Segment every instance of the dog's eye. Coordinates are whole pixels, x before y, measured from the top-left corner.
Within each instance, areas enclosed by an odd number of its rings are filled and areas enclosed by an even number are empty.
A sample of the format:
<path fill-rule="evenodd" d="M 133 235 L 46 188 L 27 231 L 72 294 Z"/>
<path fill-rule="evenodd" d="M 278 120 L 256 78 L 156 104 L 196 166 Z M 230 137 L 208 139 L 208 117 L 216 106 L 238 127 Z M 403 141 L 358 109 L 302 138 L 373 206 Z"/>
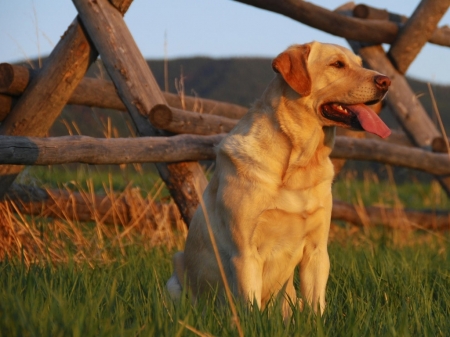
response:
<path fill-rule="evenodd" d="M 341 61 L 337 61 L 333 63 L 332 62 L 331 66 L 337 68 L 344 68 L 345 66 L 345 64 Z"/>

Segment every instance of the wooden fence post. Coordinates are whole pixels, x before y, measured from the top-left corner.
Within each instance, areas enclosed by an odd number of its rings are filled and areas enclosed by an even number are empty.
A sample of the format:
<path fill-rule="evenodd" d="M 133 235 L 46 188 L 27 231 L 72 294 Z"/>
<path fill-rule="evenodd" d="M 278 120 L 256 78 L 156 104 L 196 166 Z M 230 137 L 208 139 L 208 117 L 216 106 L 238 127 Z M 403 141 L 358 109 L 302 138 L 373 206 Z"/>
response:
<path fill-rule="evenodd" d="M 157 129 L 151 124 L 146 116 L 153 107 L 158 104 L 167 104 L 145 60 L 139 50 L 120 13 L 106 0 L 91 1 L 87 0 L 73 0 L 85 28 L 101 56 L 105 66 L 132 118 L 140 135 L 147 136 L 164 135 L 163 131 Z M 158 164 L 157 168 L 161 176 L 178 206 L 183 218 L 188 226 L 198 204 L 201 196 L 208 183 L 200 165 L 195 162 L 186 162 L 173 164 Z"/>
<path fill-rule="evenodd" d="M 52 52 L 43 67 L 31 81 L 21 97 L 16 104 L 13 109 L 0 126 L 0 135 L 13 135 L 44 136 L 57 118 L 74 90 L 85 74 L 91 64 L 98 56 L 97 51 L 92 46 L 76 17 Z M 24 166 L 0 165 L 0 199 L 24 167 Z M 131 3 L 129 0 L 119 0 L 119 4 Z M 124 10 L 129 7 L 125 5 Z"/>
<path fill-rule="evenodd" d="M 388 55 L 396 68 L 400 73 L 405 74 L 407 70 L 425 44 L 431 37 L 436 29 L 437 24 L 446 12 L 450 4 L 450 0 L 422 0 L 412 15 L 401 29 L 395 40 L 391 46 Z"/>

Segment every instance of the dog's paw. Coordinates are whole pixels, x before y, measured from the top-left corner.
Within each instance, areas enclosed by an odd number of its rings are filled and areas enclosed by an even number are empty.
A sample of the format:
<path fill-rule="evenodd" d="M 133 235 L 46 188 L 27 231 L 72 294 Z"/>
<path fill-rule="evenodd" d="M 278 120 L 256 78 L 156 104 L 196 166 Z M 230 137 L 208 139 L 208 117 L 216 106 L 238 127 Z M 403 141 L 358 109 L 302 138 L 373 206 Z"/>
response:
<path fill-rule="evenodd" d="M 181 298 L 182 288 L 182 287 L 176 275 L 174 274 L 172 274 L 172 275 L 166 284 L 166 287 L 169 293 L 171 298 L 174 300 L 178 300 Z"/>

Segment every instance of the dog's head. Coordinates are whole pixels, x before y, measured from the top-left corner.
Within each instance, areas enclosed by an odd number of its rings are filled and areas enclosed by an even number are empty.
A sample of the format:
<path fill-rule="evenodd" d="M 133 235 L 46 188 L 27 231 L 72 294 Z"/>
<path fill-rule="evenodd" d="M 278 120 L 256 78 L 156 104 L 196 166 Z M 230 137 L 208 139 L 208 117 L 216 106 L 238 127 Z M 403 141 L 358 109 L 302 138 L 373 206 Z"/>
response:
<path fill-rule="evenodd" d="M 275 58 L 272 64 L 274 71 L 280 74 L 289 87 L 299 95 L 299 99 L 310 104 L 310 108 L 315 112 L 322 126 L 339 126 L 356 130 L 365 130 L 385 138 L 390 134 L 390 130 L 378 116 L 368 106 L 376 103 L 383 99 L 387 92 L 391 82 L 388 77 L 371 70 L 363 68 L 361 59 L 346 48 L 335 45 L 313 42 L 308 44 L 292 46 Z"/>

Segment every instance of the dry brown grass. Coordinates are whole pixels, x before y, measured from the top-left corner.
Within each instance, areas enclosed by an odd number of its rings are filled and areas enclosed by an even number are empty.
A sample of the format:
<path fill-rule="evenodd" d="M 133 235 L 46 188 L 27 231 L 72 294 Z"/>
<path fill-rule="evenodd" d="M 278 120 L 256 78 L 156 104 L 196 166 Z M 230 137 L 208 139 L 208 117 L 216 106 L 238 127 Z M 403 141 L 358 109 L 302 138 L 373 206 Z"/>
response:
<path fill-rule="evenodd" d="M 163 204 L 155 202 L 155 195 L 149 194 L 144 197 L 138 188 L 127 187 L 122 193 L 116 193 L 111 190 L 105 190 L 106 194 L 103 198 L 99 199 L 92 189 L 73 191 L 64 191 L 46 190 L 50 198 L 44 202 L 31 202 L 7 201 L 0 203 L 0 259 L 21 257 L 27 265 L 46 261 L 52 263 L 66 262 L 70 259 L 77 262 L 107 262 L 111 260 L 110 252 L 120 250 L 122 255 L 126 255 L 126 247 L 130 245 L 140 245 L 146 248 L 162 245 L 170 248 L 182 246 L 187 230 L 173 202 Z"/>

